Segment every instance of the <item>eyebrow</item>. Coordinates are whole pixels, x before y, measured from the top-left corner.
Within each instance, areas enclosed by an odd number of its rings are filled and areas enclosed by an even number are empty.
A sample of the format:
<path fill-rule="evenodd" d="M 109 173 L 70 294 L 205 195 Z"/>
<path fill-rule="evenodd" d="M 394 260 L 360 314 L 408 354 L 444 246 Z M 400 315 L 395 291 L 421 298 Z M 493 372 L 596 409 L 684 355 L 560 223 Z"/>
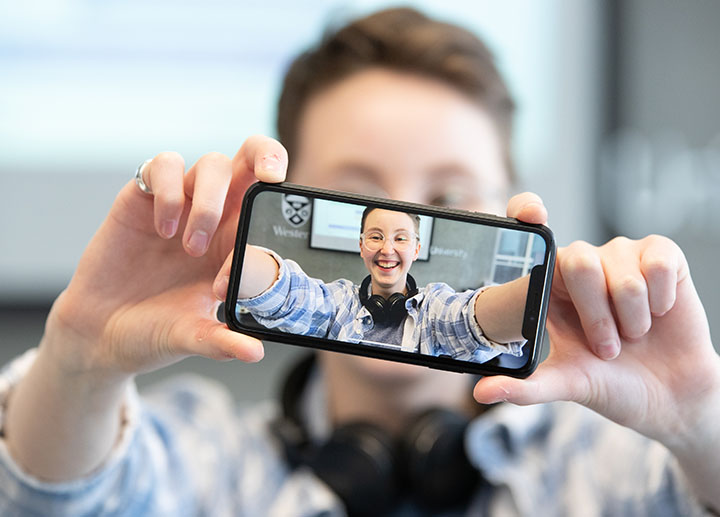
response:
<path fill-rule="evenodd" d="M 509 188 L 513 184 L 509 174 L 505 173 L 503 181 L 489 181 L 492 175 L 486 174 L 484 170 L 480 171 L 479 177 L 464 165 L 460 163 L 452 162 L 447 162 L 442 164 L 435 166 L 430 169 L 429 179 L 433 181 L 445 181 L 449 179 L 461 179 L 475 186 L 479 187 L 483 197 L 503 195 Z"/>
<path fill-rule="evenodd" d="M 376 169 L 370 166 L 361 163 L 355 162 L 342 162 L 334 166 L 335 169 L 348 173 L 363 177 L 367 177 L 375 179 L 379 178 L 381 175 Z"/>
<path fill-rule="evenodd" d="M 366 233 L 370 231 L 376 231 L 382 233 L 384 233 L 382 229 L 378 227 L 370 227 L 365 229 L 364 233 Z M 413 233 L 413 230 L 409 230 L 405 228 L 399 228 L 392 231 L 395 233 L 404 232 Z"/>

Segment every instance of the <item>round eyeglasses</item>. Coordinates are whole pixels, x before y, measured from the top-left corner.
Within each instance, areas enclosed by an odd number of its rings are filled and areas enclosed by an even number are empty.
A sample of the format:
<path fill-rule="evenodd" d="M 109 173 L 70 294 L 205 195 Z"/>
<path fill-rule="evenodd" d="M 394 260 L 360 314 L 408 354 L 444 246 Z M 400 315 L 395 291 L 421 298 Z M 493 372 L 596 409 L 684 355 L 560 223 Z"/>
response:
<path fill-rule="evenodd" d="M 371 231 L 360 234 L 362 244 L 370 251 L 378 251 L 382 249 L 385 244 L 386 238 L 383 233 L 375 231 Z M 392 236 L 390 242 L 393 248 L 398 251 L 404 251 L 412 247 L 419 238 L 420 236 L 406 232 L 398 232 Z"/>

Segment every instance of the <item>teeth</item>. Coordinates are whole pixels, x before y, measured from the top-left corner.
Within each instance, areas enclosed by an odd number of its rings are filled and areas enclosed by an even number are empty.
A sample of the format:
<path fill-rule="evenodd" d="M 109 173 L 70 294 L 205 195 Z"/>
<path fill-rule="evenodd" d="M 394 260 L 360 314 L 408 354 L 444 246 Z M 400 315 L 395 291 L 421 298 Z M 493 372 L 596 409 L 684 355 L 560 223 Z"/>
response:
<path fill-rule="evenodd" d="M 395 266 L 399 263 L 395 262 L 384 262 L 378 261 L 378 265 L 385 268 L 390 268 Z"/>

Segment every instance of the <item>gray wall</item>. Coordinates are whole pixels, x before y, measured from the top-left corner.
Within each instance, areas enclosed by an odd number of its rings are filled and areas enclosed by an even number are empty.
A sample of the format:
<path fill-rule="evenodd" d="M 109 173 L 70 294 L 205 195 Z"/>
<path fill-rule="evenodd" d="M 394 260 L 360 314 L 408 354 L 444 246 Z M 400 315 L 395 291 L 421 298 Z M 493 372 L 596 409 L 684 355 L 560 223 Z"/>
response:
<path fill-rule="evenodd" d="M 720 248 L 720 134 L 720 2 L 701 0 L 670 2 L 650 0 L 624 0 L 616 2 L 609 29 L 610 46 L 608 134 L 601 149 L 598 181 L 601 191 L 599 207 L 609 235 L 621 234 L 637 237 L 651 233 L 667 235 L 680 245 L 688 260 L 695 285 L 705 306 L 716 348 L 720 349 L 720 277 L 716 269 Z"/>

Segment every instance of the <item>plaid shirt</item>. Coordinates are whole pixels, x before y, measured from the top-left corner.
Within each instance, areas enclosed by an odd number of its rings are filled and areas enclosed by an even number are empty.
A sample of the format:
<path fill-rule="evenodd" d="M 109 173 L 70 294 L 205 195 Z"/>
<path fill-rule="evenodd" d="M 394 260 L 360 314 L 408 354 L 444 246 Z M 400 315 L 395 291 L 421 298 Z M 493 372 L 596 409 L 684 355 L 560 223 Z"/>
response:
<path fill-rule="evenodd" d="M 103 464 L 87 477 L 66 483 L 47 483 L 28 474 L 11 458 L 4 439 L 0 439 L 0 514 L 4 517 L 216 517 L 247 516 L 252 517 L 345 516 L 343 504 L 308 468 L 290 469 L 284 461 L 282 450 L 270 431 L 270 424 L 279 414 L 278 404 L 266 404 L 239 412 L 226 388 L 211 380 L 187 375 L 168 380 L 146 392 L 141 400 L 133 389 L 127 395 L 124 425 L 115 447 Z M 483 473 L 489 484 L 479 488 L 463 515 L 560 517 L 565 516 L 659 517 L 709 515 L 696 500 L 679 466 L 665 447 L 571 402 L 522 407 L 503 404 L 483 414 L 472 423 L 465 438 L 468 457 Z M 301 406 L 310 432 L 318 441 L 329 432 L 325 387 L 319 375 L 306 388 Z M 0 424 L 13 386 L 25 374 L 34 357 L 34 349 L 6 367 L 0 375 Z M 397 515 L 428 515 L 409 503 L 398 510 Z"/>
<path fill-rule="evenodd" d="M 238 307 L 247 309 L 261 325 L 290 333 L 333 339 L 353 343 L 361 343 L 366 332 L 374 327 L 371 313 L 360 302 L 359 287 L 348 280 L 342 279 L 327 283 L 308 276 L 295 261 L 280 258 L 273 252 L 267 250 L 280 265 L 278 279 L 265 291 L 254 298 L 238 300 Z M 431 283 L 406 300 L 406 307 L 409 317 L 405 318 L 401 350 L 436 356 L 446 355 L 456 359 L 483 363 L 502 353 L 521 356 L 524 341 L 505 344 L 497 343 L 485 337 L 474 316 L 475 299 L 485 289 L 469 290 L 458 293 L 445 283 Z"/>

